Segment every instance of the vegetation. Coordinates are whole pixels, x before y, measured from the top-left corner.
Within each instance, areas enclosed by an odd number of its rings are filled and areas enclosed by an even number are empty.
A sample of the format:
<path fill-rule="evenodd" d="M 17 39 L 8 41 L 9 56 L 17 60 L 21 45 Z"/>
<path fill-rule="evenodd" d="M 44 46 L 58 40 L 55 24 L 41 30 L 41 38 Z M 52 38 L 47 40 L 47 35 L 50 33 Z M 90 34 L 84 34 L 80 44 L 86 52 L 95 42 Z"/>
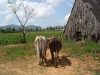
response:
<path fill-rule="evenodd" d="M 4 45 L 13 44 L 23 43 L 23 38 L 21 34 L 22 33 L 9 33 L 5 34 L 1 33 L 0 36 L 0 45 Z M 46 32 L 31 32 L 26 34 L 26 38 L 27 42 L 33 42 L 35 38 L 36 35 L 45 35 L 46 37 L 50 37 L 56 35 L 54 36 L 59 36 L 61 32 L 62 31 L 50 31 Z"/>
<path fill-rule="evenodd" d="M 90 55 L 94 57 L 94 59 L 95 59 L 99 61 L 100 61 L 100 44 L 99 43 L 95 43 L 95 42 L 89 40 L 85 40 L 85 42 L 84 44 L 81 40 L 81 42 L 77 42 L 72 40 L 63 40 L 63 48 L 64 50 L 63 51 L 67 53 L 70 52 L 71 56 L 71 57 L 82 58 L 80 59 L 84 60 L 83 55 L 85 55 L 85 53 L 88 57 L 88 54 L 92 54 Z"/>
<path fill-rule="evenodd" d="M 25 28 L 26 24 L 32 17 L 36 15 L 36 13 L 33 8 L 30 8 L 27 4 L 21 3 L 17 4 L 15 1 L 14 3 L 9 0 L 8 1 L 8 5 L 11 10 L 16 17 L 18 21 L 22 27 L 21 31 L 23 35 L 22 38 L 22 43 L 26 43 L 26 32 Z M 10 31 L 10 28 L 8 28 L 6 32 L 11 32 L 13 31 L 16 32 L 15 28 L 14 30 L 14 27 L 12 31 Z M 21 16 L 17 13 L 22 10 L 23 11 L 23 15 Z M 50 29 L 55 30 L 56 30 L 57 26 L 55 29 L 51 27 L 50 28 Z M 60 30 L 60 26 L 58 27 L 59 29 Z M 37 31 L 38 31 L 37 27 L 36 30 Z M 64 27 L 61 28 L 62 30 L 63 28 Z M 29 30 L 32 31 L 32 30 L 33 29 Z M 41 29 L 38 30 L 41 31 Z M 48 31 L 48 28 L 47 29 Z M 4 32 L 4 31 L 3 30 L 3 32 Z"/>
<path fill-rule="evenodd" d="M 48 32 L 31 32 L 26 34 L 26 38 L 28 42 L 26 43 L 28 44 L 21 44 L 22 39 L 21 34 L 22 33 L 14 33 L 2 34 L 1 32 L 0 37 L 1 35 L 0 40 L 0 46 L 1 44 L 0 49 L 0 58 L 3 58 L 1 59 L 0 60 L 1 61 L 11 61 L 17 59 L 21 59 L 25 57 L 26 56 L 30 56 L 36 54 L 36 49 L 34 49 L 34 41 L 36 36 L 39 35 L 43 35 L 47 37 L 56 36 L 58 36 L 59 38 L 61 31 L 56 31 L 50 32 L 52 31 Z M 6 46 L 6 45 L 12 45 L 7 47 Z M 14 45 L 16 46 L 13 46 Z"/>
<path fill-rule="evenodd" d="M 25 3 L 21 3 L 17 4 L 15 1 L 14 3 L 8 0 L 9 9 L 10 7 L 11 9 L 11 10 L 14 14 L 16 17 L 18 21 L 22 27 L 23 41 L 23 43 L 26 43 L 26 39 L 25 30 L 25 26 L 28 21 L 34 16 L 36 15 L 36 14 L 33 8 L 31 8 L 27 5 L 23 4 Z M 20 17 L 18 12 L 21 10 L 23 11 L 23 15 L 21 16 Z"/>
<path fill-rule="evenodd" d="M 63 30 L 65 26 L 58 26 L 60 25 L 53 27 L 52 26 L 44 28 L 37 28 L 37 27 L 34 29 L 30 28 L 28 29 L 27 27 L 25 31 L 28 32 L 34 32 L 47 31 L 56 31 Z M 17 30 L 16 28 L 12 28 L 12 29 L 9 27 L 5 29 L 1 28 L 0 29 L 0 33 L 18 33 L 22 32 L 22 29 L 20 28 Z"/>
<path fill-rule="evenodd" d="M 100 44 L 98 43 L 97 43 L 87 40 L 84 42 L 86 43 L 78 42 L 71 40 L 64 39 L 64 35 L 63 34 L 62 42 L 63 46 L 63 50 L 62 51 L 66 53 L 70 53 L 71 55 L 69 56 L 74 57 L 78 57 L 82 58 L 82 55 L 85 54 L 91 54 L 94 58 L 95 59 L 99 61 L 100 61 Z M 23 39 L 22 40 L 23 36 L 22 38 L 21 33 L 16 33 L 2 34 L 1 32 L 0 37 L 0 45 L 4 45 L 15 44 L 20 44 L 21 43 Z M 47 31 L 49 32 L 31 32 L 26 34 L 27 43 L 33 43 L 35 39 L 36 36 L 39 35 L 43 35 L 47 37 L 47 38 L 50 37 L 55 36 L 59 37 L 62 31 L 49 31 L 51 32 Z"/>
<path fill-rule="evenodd" d="M 0 37 L 0 46 L 1 44 L 0 49 L 0 62 L 6 61 L 10 61 L 22 59 L 26 59 L 27 56 L 30 57 L 35 54 L 36 54 L 36 49 L 34 45 L 34 40 L 37 35 L 43 35 L 47 37 L 56 36 L 58 36 L 59 38 L 61 31 L 49 31 L 47 32 L 30 32 L 26 34 L 27 43 L 26 44 L 22 44 L 20 43 L 21 41 L 21 33 L 12 33 L 2 34 L 1 32 Z M 83 61 L 85 60 L 85 56 L 87 59 L 90 55 L 92 58 L 92 59 L 97 61 L 100 62 L 100 44 L 98 43 L 93 42 L 89 40 L 85 40 L 84 43 L 81 41 L 77 42 L 73 40 L 68 40 L 64 38 L 64 34 L 63 37 L 61 41 L 63 45 L 61 52 L 63 52 L 67 54 L 69 54 L 69 56 L 74 58 L 78 58 Z M 100 69 L 98 68 L 93 69 L 93 68 L 90 69 L 89 67 L 88 70 L 94 72 L 94 75 L 99 75 L 100 73 Z M 99 63 L 98 66 L 99 67 L 100 67 Z M 11 46 L 9 45 L 12 44 Z M 17 45 L 14 45 L 15 44 Z M 9 46 L 6 46 L 7 45 Z"/>
<path fill-rule="evenodd" d="M 14 45 L 10 46 L 7 47 L 5 45 L 2 49 L 0 46 L 0 62 L 3 61 L 12 61 L 16 59 L 16 60 L 25 58 L 25 56 L 31 56 L 35 54 L 36 54 L 36 50 L 34 48 L 33 44 L 22 44 L 18 45 L 14 46 L 16 45 L 12 46 Z"/>

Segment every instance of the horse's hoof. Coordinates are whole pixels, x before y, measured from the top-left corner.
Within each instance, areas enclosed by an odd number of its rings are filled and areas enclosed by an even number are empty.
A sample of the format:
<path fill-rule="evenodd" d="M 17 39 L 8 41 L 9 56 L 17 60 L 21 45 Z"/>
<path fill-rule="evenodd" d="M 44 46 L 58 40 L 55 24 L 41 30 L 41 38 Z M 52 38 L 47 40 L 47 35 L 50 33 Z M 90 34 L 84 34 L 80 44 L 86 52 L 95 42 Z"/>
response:
<path fill-rule="evenodd" d="M 37 64 L 40 65 L 41 65 L 41 63 Z"/>
<path fill-rule="evenodd" d="M 57 66 L 54 67 L 57 68 Z"/>

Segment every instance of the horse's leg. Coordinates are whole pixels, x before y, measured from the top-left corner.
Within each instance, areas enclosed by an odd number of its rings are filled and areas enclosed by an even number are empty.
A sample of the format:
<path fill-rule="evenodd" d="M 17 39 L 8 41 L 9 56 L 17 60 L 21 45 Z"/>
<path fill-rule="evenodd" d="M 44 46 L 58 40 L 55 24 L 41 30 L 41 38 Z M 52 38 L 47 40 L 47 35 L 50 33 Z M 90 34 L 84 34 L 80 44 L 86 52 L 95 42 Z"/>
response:
<path fill-rule="evenodd" d="M 39 54 L 39 65 L 43 64 L 42 63 L 41 60 L 42 62 L 42 51 L 40 49 Z"/>
<path fill-rule="evenodd" d="M 54 63 L 54 52 L 52 52 L 52 63 Z"/>
<path fill-rule="evenodd" d="M 44 52 L 42 55 L 42 64 L 43 66 L 45 62 L 46 64 L 46 54 Z"/>
<path fill-rule="evenodd" d="M 59 57 L 58 53 L 59 55 L 59 51 L 58 50 L 57 57 L 57 61 L 59 62 L 60 61 Z"/>
<path fill-rule="evenodd" d="M 50 49 L 52 60 L 52 65 L 54 62 L 54 52 L 51 50 Z"/>
<path fill-rule="evenodd" d="M 57 61 L 58 53 L 56 49 L 55 56 L 55 68 L 57 68 Z"/>
<path fill-rule="evenodd" d="M 42 55 L 42 65 L 44 65 L 44 57 Z"/>
<path fill-rule="evenodd" d="M 39 56 L 39 65 L 41 65 L 41 58 Z"/>
<path fill-rule="evenodd" d="M 45 50 L 44 59 L 45 64 L 46 62 L 46 52 Z"/>

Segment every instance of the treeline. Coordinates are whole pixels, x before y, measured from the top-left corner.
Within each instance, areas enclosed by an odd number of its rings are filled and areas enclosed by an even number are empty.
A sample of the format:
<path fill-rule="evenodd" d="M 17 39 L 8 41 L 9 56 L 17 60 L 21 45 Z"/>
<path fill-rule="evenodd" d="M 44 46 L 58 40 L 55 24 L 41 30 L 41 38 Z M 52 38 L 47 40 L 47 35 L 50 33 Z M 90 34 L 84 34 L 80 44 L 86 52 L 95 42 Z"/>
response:
<path fill-rule="evenodd" d="M 19 31 L 14 28 L 10 29 L 12 28 L 9 27 L 5 29 L 0 28 L 0 32 L 3 33 L 19 33 L 17 32 Z"/>
<path fill-rule="evenodd" d="M 52 31 L 63 30 L 65 28 L 65 24 L 64 26 L 58 26 L 60 25 L 54 27 L 50 26 L 45 28 L 38 28 L 36 27 L 35 29 L 29 28 L 30 29 L 25 29 L 25 32 L 33 32 L 46 31 Z M 20 27 L 17 31 L 15 28 L 11 28 L 9 27 L 5 29 L 0 28 L 0 33 L 17 33 L 22 32 L 22 29 Z"/>

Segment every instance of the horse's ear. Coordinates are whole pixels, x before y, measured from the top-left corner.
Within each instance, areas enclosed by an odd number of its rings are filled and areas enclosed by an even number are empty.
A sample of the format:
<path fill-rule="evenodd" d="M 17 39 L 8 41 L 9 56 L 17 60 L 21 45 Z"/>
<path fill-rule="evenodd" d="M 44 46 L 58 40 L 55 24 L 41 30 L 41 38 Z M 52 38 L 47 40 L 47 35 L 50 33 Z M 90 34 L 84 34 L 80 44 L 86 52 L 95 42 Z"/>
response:
<path fill-rule="evenodd" d="M 61 31 L 60 36 L 58 39 L 60 42 L 62 38 L 62 33 Z"/>
<path fill-rule="evenodd" d="M 51 38 L 46 38 L 48 44 L 48 42 L 49 42 Z"/>
<path fill-rule="evenodd" d="M 60 42 L 62 38 L 61 37 L 57 39 L 59 40 Z"/>

